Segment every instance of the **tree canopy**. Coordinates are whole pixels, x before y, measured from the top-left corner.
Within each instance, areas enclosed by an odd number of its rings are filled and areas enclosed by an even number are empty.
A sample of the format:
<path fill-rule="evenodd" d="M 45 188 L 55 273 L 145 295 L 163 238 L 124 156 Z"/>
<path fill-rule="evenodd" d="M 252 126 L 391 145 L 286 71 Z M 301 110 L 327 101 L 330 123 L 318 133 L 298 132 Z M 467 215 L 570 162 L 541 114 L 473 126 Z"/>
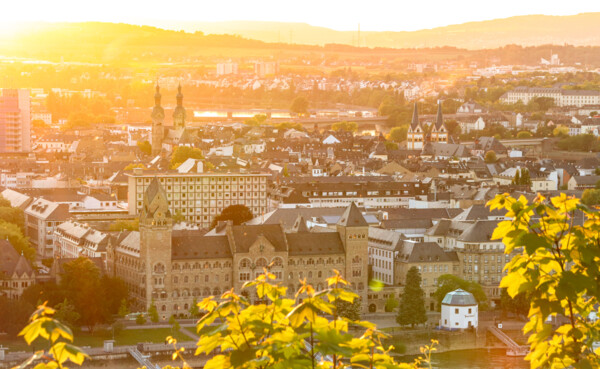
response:
<path fill-rule="evenodd" d="M 417 268 L 413 266 L 408 271 L 406 277 L 404 291 L 400 300 L 399 311 L 396 320 L 399 325 L 410 325 L 413 327 L 417 324 L 425 323 L 427 320 L 424 298 L 424 292 L 421 286 L 421 276 Z"/>
<path fill-rule="evenodd" d="M 473 294 L 479 305 L 480 310 L 484 310 L 487 306 L 487 298 L 480 284 L 476 282 L 464 280 L 457 276 L 449 274 L 443 274 L 438 279 L 438 287 L 434 293 L 434 297 L 436 298 L 437 302 L 436 306 L 440 309 L 442 301 L 446 294 L 460 288 Z"/>
<path fill-rule="evenodd" d="M 358 124 L 355 122 L 354 122 L 343 121 L 332 124 L 332 130 L 336 131 L 340 131 L 355 132 L 358 130 Z"/>
<path fill-rule="evenodd" d="M 401 142 L 406 140 L 408 131 L 408 125 L 402 125 L 404 126 L 394 127 L 390 130 L 389 137 L 390 140 L 396 142 Z"/>
<path fill-rule="evenodd" d="M 247 206 L 238 204 L 236 205 L 231 205 L 224 209 L 219 215 L 215 217 L 212 223 L 211 228 L 213 228 L 217 225 L 219 221 L 226 221 L 231 220 L 233 223 L 233 225 L 240 225 L 254 218 L 254 216 L 251 211 Z"/>
<path fill-rule="evenodd" d="M 493 151 L 490 151 L 486 152 L 484 160 L 487 163 L 494 163 L 498 160 L 495 152 Z"/>
<path fill-rule="evenodd" d="M 517 199 L 506 194 L 497 196 L 488 203 L 491 210 L 506 209 L 509 220 L 501 221 L 493 232 L 492 239 L 501 239 L 505 247 L 505 254 L 515 254 L 506 267 L 507 274 L 500 283 L 500 288 L 505 288 L 512 299 L 525 292 L 530 302 L 528 315 L 529 319 L 522 332 L 529 337 L 530 351 L 526 358 L 533 368 L 543 367 L 562 368 L 597 368 L 600 364 L 600 357 L 594 343 L 600 341 L 600 320 L 595 318 L 600 304 L 600 288 L 598 284 L 600 265 L 597 261 L 600 257 L 600 214 L 581 204 L 579 199 L 563 194 L 549 199 L 539 195 L 530 203 L 523 195 Z M 583 213 L 585 219 L 583 225 L 573 221 L 576 212 Z M 547 324 L 548 319 L 555 317 L 556 325 Z"/>
<path fill-rule="evenodd" d="M 186 146 L 177 146 L 173 152 L 171 156 L 170 163 L 171 168 L 174 169 L 176 168 L 188 159 L 192 158 L 193 159 L 202 159 L 204 158 L 201 150 L 197 148 L 193 148 Z"/>
<path fill-rule="evenodd" d="M 303 96 L 297 96 L 293 101 L 290 107 L 290 111 L 293 113 L 300 114 L 306 114 L 308 113 L 309 101 Z"/>

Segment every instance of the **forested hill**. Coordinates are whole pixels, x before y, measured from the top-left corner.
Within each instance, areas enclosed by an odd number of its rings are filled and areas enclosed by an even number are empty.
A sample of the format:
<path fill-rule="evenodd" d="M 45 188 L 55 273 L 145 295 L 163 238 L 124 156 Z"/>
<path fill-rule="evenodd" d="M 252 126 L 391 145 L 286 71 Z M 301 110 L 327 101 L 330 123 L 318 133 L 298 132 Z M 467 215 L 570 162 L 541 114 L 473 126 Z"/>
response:
<path fill-rule="evenodd" d="M 244 58 L 251 60 L 256 57 L 273 57 L 279 60 L 309 60 L 313 66 L 325 61 L 346 60 L 383 61 L 389 66 L 420 62 L 471 61 L 479 62 L 482 66 L 494 64 L 538 64 L 541 57 L 548 58 L 551 50 L 559 55 L 561 61 L 568 65 L 576 63 L 592 66 L 600 66 L 600 46 L 545 45 L 526 47 L 510 45 L 494 49 L 470 50 L 451 47 L 419 48 L 390 48 L 356 47 L 340 44 L 327 44 L 323 46 L 264 42 L 234 35 L 212 34 L 167 30 L 155 27 L 112 23 L 87 22 L 83 23 L 34 23 L 21 28 L 15 36 L 0 35 L 0 57 L 18 57 L 54 61 L 133 64 L 146 62 L 157 63 L 188 63 L 210 65 L 217 60 Z M 595 33 L 600 37 L 600 32 Z"/>
<path fill-rule="evenodd" d="M 364 31 L 360 33 L 360 46 L 374 47 L 414 48 L 450 46 L 469 49 L 484 49 L 500 47 L 511 44 L 530 46 L 549 44 L 564 45 L 562 44 L 600 46 L 600 13 L 585 13 L 577 15 L 563 16 L 529 15 L 466 23 L 409 32 L 374 32 Z M 289 42 L 290 40 L 294 43 L 320 45 L 331 43 L 357 45 L 357 31 L 341 31 L 299 23 L 240 21 L 230 22 L 189 22 L 179 23 L 160 22 L 158 25 L 164 28 L 181 29 L 188 31 L 200 30 L 206 33 L 235 34 L 267 42 Z"/>

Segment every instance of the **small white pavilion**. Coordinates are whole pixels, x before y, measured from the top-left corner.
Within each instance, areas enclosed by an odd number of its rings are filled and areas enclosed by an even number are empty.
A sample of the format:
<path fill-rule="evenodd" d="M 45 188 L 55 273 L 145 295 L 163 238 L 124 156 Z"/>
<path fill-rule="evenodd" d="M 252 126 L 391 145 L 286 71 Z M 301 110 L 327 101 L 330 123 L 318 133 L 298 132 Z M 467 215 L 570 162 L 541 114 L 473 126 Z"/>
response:
<path fill-rule="evenodd" d="M 443 329 L 448 329 L 452 330 L 457 329 L 477 328 L 478 324 L 478 305 L 476 300 L 472 294 L 461 289 L 456 290 L 448 293 L 442 301 L 441 312 L 440 327 Z"/>

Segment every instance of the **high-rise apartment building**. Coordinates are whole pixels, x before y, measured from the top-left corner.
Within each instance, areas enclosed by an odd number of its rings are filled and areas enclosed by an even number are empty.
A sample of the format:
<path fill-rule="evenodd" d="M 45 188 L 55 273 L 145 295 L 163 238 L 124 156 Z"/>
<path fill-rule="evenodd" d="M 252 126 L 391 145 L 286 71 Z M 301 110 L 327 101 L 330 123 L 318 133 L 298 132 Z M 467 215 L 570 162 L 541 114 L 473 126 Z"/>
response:
<path fill-rule="evenodd" d="M 29 152 L 31 149 L 31 114 L 30 91 L 27 89 L 2 89 L 0 92 L 0 152 Z"/>

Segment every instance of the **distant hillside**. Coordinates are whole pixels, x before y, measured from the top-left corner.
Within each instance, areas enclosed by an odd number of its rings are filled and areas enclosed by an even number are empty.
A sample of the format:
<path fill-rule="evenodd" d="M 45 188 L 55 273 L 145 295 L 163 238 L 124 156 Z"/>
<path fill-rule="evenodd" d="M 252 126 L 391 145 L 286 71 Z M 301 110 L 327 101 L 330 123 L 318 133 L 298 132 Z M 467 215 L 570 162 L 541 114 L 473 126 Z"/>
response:
<path fill-rule="evenodd" d="M 155 27 L 124 24 L 93 22 L 77 23 L 37 23 L 29 24 L 15 36 L 0 35 L 0 56 L 15 57 L 52 61 L 85 62 L 134 66 L 139 63 L 159 64 L 167 67 L 172 63 L 182 63 L 201 67 L 208 66 L 212 68 L 215 61 L 229 59 L 276 58 L 292 64 L 308 60 L 317 65 L 328 59 L 334 61 L 341 58 L 349 62 L 359 62 L 377 60 L 385 63 L 385 69 L 417 62 L 433 63 L 470 60 L 486 65 L 490 63 L 519 64 L 538 64 L 542 57 L 548 58 L 551 50 L 559 54 L 560 60 L 567 65 L 579 63 L 589 66 L 600 66 L 600 46 L 572 46 L 561 44 L 524 47 L 514 45 L 497 48 L 470 50 L 455 47 L 401 48 L 359 48 L 326 39 L 326 29 L 302 25 L 323 34 L 323 42 L 333 41 L 324 45 L 288 44 L 282 39 L 280 43 L 255 40 L 237 35 L 215 34 L 169 30 Z M 589 33 L 600 39 L 600 32 L 593 31 L 600 27 L 595 25 Z M 292 37 L 300 36 L 303 32 L 292 30 Z"/>
<path fill-rule="evenodd" d="M 412 48 L 451 46 L 460 48 L 475 49 L 497 48 L 510 44 L 529 46 L 548 44 L 561 44 L 600 46 L 600 13 L 584 13 L 571 16 L 526 15 L 486 21 L 474 22 L 409 32 L 372 32 L 364 31 L 360 33 L 360 46 L 377 47 Z M 201 31 L 208 34 L 237 34 L 244 37 L 269 42 L 280 42 L 302 44 L 321 45 L 333 43 L 357 45 L 357 31 L 338 31 L 322 27 L 317 27 L 302 23 L 239 21 L 229 21 L 227 22 L 157 22 L 157 26 L 188 31 Z"/>

